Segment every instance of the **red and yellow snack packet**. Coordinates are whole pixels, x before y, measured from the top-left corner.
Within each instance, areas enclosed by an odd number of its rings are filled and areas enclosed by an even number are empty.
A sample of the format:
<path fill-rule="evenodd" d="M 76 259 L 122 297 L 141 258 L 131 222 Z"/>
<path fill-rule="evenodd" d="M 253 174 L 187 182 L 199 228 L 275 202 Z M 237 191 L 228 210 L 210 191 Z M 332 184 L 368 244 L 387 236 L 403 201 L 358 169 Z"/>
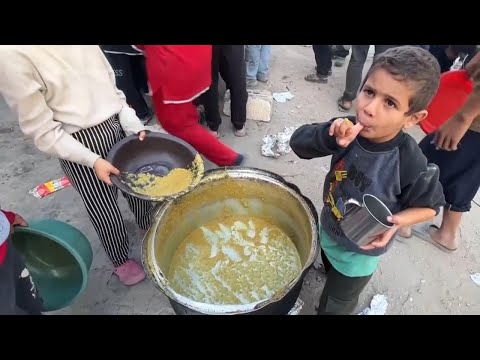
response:
<path fill-rule="evenodd" d="M 69 179 L 65 176 L 62 178 L 46 182 L 32 189 L 29 193 L 36 197 L 40 199 L 49 195 L 64 188 L 71 186 Z"/>

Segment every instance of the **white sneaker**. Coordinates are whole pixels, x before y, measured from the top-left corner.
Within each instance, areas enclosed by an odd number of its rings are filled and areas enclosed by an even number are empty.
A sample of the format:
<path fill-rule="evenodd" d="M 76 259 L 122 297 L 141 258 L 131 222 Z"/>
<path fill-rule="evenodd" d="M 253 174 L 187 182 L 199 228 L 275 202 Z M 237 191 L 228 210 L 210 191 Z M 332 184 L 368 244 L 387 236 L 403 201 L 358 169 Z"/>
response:
<path fill-rule="evenodd" d="M 245 125 L 240 129 L 234 129 L 234 135 L 238 137 L 243 137 L 247 135 L 246 129 L 246 125 Z"/>
<path fill-rule="evenodd" d="M 217 138 L 221 137 L 220 136 L 218 130 L 216 131 L 209 129 L 208 130 L 209 132 Z"/>

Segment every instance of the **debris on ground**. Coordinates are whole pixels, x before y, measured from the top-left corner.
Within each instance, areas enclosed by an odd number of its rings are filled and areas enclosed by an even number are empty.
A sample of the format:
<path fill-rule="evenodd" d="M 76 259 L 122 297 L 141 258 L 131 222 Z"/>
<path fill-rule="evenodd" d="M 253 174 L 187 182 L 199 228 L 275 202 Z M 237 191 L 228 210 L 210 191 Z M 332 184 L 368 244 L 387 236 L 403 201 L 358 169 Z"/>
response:
<path fill-rule="evenodd" d="M 273 149 L 275 147 L 276 143 L 276 139 L 275 135 L 267 135 L 263 137 L 263 144 L 261 148 L 261 152 L 263 156 L 270 157 L 276 157 L 280 156 L 280 155 L 274 152 Z"/>
<path fill-rule="evenodd" d="M 410 297 L 410 293 L 407 293 L 407 295 L 406 299 L 402 302 L 402 306 L 404 305 L 409 301 Z M 413 299 L 412 300 L 413 302 Z"/>
<path fill-rule="evenodd" d="M 35 197 L 39 199 L 43 198 L 55 192 L 67 187 L 71 186 L 69 179 L 64 175 L 62 178 L 54 180 L 48 181 L 42 184 L 37 186 L 28 192 Z"/>
<path fill-rule="evenodd" d="M 385 295 L 381 294 L 376 294 L 373 298 L 370 304 L 370 307 L 368 307 L 359 313 L 358 315 L 385 315 L 388 305 Z"/>
<path fill-rule="evenodd" d="M 289 311 L 288 315 L 299 315 L 300 312 L 303 307 L 304 303 L 300 298 L 298 298 L 293 308 Z"/>
<path fill-rule="evenodd" d="M 478 285 L 480 286 L 480 273 L 474 273 L 476 274 L 471 274 L 470 276 L 473 281 Z"/>
<path fill-rule="evenodd" d="M 277 93 L 273 93 L 273 97 L 277 103 L 284 103 L 288 100 L 290 100 L 294 98 L 294 95 L 289 92 L 291 91 L 287 91 L 285 92 Z"/>
<path fill-rule="evenodd" d="M 266 135 L 262 138 L 263 142 L 261 149 L 261 152 L 263 156 L 276 158 L 289 153 L 291 150 L 289 143 L 291 137 L 296 129 L 296 127 L 285 127 L 282 131 L 274 135 Z"/>

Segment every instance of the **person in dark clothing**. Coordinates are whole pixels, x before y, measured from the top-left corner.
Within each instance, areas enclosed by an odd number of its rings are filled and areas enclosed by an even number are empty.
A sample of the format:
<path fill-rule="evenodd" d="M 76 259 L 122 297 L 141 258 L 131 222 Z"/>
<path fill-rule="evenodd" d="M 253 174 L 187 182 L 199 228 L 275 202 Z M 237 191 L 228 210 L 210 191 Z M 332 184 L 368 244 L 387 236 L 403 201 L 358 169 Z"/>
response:
<path fill-rule="evenodd" d="M 152 90 L 152 98 L 158 121 L 167 132 L 187 142 L 210 161 L 219 166 L 239 166 L 244 162 L 245 157 L 220 141 L 209 131 L 199 124 L 199 117 L 197 100 L 211 87 L 212 79 L 211 69 L 212 65 L 212 45 L 203 44 L 201 45 L 136 45 L 140 50 L 144 51 L 149 82 Z"/>
<path fill-rule="evenodd" d="M 342 96 L 337 100 L 338 110 L 343 112 L 347 112 L 351 109 L 353 100 L 355 99 L 361 82 L 363 69 L 366 61 L 370 45 L 352 45 L 352 54 L 347 68 L 345 89 Z M 375 45 L 375 57 L 386 50 L 397 45 Z"/>
<path fill-rule="evenodd" d="M 385 51 L 375 59 L 362 85 L 358 96 L 356 117 L 335 118 L 328 122 L 301 126 L 291 137 L 290 144 L 293 151 L 302 159 L 312 159 L 332 155 L 330 170 L 326 177 L 323 191 L 324 205 L 321 216 L 320 243 L 322 257 L 327 274 L 327 280 L 319 302 L 318 314 L 350 314 L 355 310 L 360 295 L 378 266 L 381 256 L 394 244 L 391 240 L 402 227 L 433 219 L 445 202 L 439 178 L 438 167 L 428 164 L 415 140 L 402 130 L 412 127 L 427 116 L 426 109 L 438 88 L 440 72 L 438 64 L 432 55 L 424 49 L 408 46 L 402 46 Z M 351 199 L 361 203 L 365 194 L 373 195 L 384 203 L 393 215 L 386 219 L 391 225 L 388 230 L 374 237 L 368 245 L 359 246 L 345 235 L 340 224 L 346 213 L 346 202 Z"/>
<path fill-rule="evenodd" d="M 440 170 L 440 181 L 442 185 L 447 205 L 444 207 L 440 227 L 430 222 L 404 231 L 404 236 L 409 237 L 414 235 L 428 242 L 446 253 L 454 253 L 458 248 L 460 239 L 458 235 L 463 214 L 470 211 L 474 199 L 480 187 L 480 53 L 476 53 L 464 67 L 472 82 L 473 89 L 460 109 L 448 120 L 437 129 L 425 137 L 419 144 L 428 161 L 437 165 Z"/>
<path fill-rule="evenodd" d="M 231 121 L 233 125 L 235 135 L 241 137 L 246 135 L 246 108 L 248 97 L 246 86 L 246 77 L 245 54 L 244 45 L 212 45 L 212 83 L 208 91 L 202 94 L 198 102 L 204 106 L 205 118 L 208 127 L 213 134 L 218 137 L 218 130 L 222 121 L 219 108 L 219 95 L 218 88 L 219 74 L 222 77 L 226 84 L 227 89 L 230 90 L 231 108 Z"/>
<path fill-rule="evenodd" d="M 153 113 L 144 99 L 143 94 L 149 94 L 149 88 L 146 75 L 145 60 L 142 52 L 136 49 L 131 45 L 100 45 L 115 73 L 117 87 L 125 93 L 127 104 L 133 108 L 143 124 L 147 124 L 153 117 Z"/>
<path fill-rule="evenodd" d="M 332 73 L 332 49 L 331 45 L 312 45 L 313 50 L 315 57 L 316 66 L 315 69 L 315 73 L 310 74 L 305 77 L 306 81 L 318 83 L 328 83 L 328 78 Z"/>
<path fill-rule="evenodd" d="M 429 51 L 433 54 L 439 63 L 440 67 L 442 73 L 450 70 L 454 63 L 457 57 L 466 58 L 465 64 L 473 57 L 476 52 L 476 45 L 430 45 Z"/>
<path fill-rule="evenodd" d="M 305 77 L 306 81 L 318 83 L 328 83 L 328 78 L 332 73 L 332 60 L 336 67 L 342 67 L 345 61 L 345 59 L 349 54 L 349 48 L 345 45 L 312 45 L 313 50 L 314 52 L 316 65 L 315 69 L 315 73 L 310 74 Z"/>
<path fill-rule="evenodd" d="M 17 252 L 11 242 L 11 234 L 13 230 L 13 226 L 27 226 L 26 222 L 20 215 L 10 212 L 0 211 L 0 315 L 41 315 L 44 310 L 42 300 L 29 273 L 21 257 Z"/>
<path fill-rule="evenodd" d="M 346 57 L 349 55 L 351 46 L 349 45 L 332 45 L 332 55 L 335 67 L 341 67 L 344 65 Z"/>

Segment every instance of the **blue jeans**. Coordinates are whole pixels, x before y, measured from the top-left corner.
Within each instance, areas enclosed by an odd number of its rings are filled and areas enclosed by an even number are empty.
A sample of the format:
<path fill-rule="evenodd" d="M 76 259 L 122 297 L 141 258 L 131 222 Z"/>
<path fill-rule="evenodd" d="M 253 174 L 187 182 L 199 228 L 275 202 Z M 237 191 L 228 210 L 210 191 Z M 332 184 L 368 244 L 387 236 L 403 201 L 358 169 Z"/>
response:
<path fill-rule="evenodd" d="M 250 80 L 256 80 L 258 75 L 264 76 L 268 76 L 269 64 L 271 53 L 271 45 L 246 45 L 245 48 L 246 72 L 246 78 Z"/>

